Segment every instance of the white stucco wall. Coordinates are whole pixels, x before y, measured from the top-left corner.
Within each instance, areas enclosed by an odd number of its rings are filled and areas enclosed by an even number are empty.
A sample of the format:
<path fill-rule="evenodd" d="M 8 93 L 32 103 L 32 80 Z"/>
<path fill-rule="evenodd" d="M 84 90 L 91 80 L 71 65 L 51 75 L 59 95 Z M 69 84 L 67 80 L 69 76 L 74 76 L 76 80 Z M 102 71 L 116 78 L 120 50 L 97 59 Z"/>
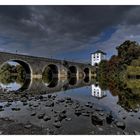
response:
<path fill-rule="evenodd" d="M 94 53 L 96 54 L 91 54 L 91 65 L 93 66 L 97 63 L 98 65 L 101 61 L 101 60 L 105 59 L 105 56 L 101 53 Z"/>
<path fill-rule="evenodd" d="M 100 98 L 106 95 L 104 90 L 103 92 L 99 86 L 95 86 L 94 83 L 92 86 L 91 84 L 92 92 L 92 96 Z"/>

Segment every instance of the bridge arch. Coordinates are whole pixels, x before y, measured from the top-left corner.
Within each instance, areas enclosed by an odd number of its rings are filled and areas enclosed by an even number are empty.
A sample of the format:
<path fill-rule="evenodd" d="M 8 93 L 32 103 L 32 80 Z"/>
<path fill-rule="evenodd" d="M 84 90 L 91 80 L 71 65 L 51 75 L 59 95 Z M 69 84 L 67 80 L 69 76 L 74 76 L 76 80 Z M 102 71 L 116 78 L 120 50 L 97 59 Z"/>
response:
<path fill-rule="evenodd" d="M 42 74 L 42 80 L 44 84 L 48 87 L 53 87 L 57 86 L 58 82 L 58 77 L 59 71 L 57 65 L 53 64 L 48 64 L 48 65 L 44 67 Z"/>
<path fill-rule="evenodd" d="M 84 67 L 84 71 L 83 69 L 85 76 L 85 77 L 89 76 L 90 72 L 90 70 L 87 66 L 85 69 Z"/>
<path fill-rule="evenodd" d="M 77 77 L 77 71 L 78 73 L 77 67 L 72 65 L 72 67 L 71 65 L 68 69 L 68 78 L 73 77 Z"/>
<path fill-rule="evenodd" d="M 6 61 L 0 66 L 1 69 L 6 63 L 11 62 L 15 62 L 19 64 L 24 68 L 25 72 L 25 79 L 23 85 L 18 89 L 15 91 L 23 91 L 27 89 L 29 89 L 30 85 L 31 87 L 32 79 L 32 70 L 30 64 L 22 60 L 18 59 L 10 59 Z"/>

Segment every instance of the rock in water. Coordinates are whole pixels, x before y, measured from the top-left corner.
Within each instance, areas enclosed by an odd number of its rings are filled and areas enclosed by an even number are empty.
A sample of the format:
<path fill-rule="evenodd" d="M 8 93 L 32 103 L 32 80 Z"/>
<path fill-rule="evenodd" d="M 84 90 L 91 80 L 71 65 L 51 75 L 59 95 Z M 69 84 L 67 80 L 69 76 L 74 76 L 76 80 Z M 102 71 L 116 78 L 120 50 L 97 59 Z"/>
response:
<path fill-rule="evenodd" d="M 31 115 L 31 116 L 35 116 L 36 114 L 36 112 L 32 112 Z"/>
<path fill-rule="evenodd" d="M 45 106 L 48 107 L 53 107 L 54 106 L 54 102 L 50 101 L 48 102 L 47 102 Z"/>
<path fill-rule="evenodd" d="M 116 124 L 117 127 L 123 129 L 124 131 L 125 127 L 125 123 L 123 122 L 117 121 Z"/>
<path fill-rule="evenodd" d="M 32 125 L 30 124 L 26 124 L 28 125 L 23 126 L 28 129 L 32 127 Z"/>
<path fill-rule="evenodd" d="M 92 114 L 91 119 L 93 125 L 103 125 L 104 118 L 98 114 Z"/>
<path fill-rule="evenodd" d="M 139 132 L 135 130 L 134 133 L 136 135 L 140 135 L 140 132 Z"/>
<path fill-rule="evenodd" d="M 75 115 L 80 116 L 82 114 L 82 110 L 80 109 L 76 109 L 75 111 Z"/>
<path fill-rule="evenodd" d="M 46 113 L 42 113 L 38 115 L 38 119 L 43 119 L 43 118 L 45 114 Z"/>
<path fill-rule="evenodd" d="M 60 122 L 56 122 L 52 124 L 57 128 L 60 128 L 61 127 L 61 123 Z"/>
<path fill-rule="evenodd" d="M 43 119 L 45 121 L 51 120 L 51 117 L 46 115 L 45 115 Z"/>

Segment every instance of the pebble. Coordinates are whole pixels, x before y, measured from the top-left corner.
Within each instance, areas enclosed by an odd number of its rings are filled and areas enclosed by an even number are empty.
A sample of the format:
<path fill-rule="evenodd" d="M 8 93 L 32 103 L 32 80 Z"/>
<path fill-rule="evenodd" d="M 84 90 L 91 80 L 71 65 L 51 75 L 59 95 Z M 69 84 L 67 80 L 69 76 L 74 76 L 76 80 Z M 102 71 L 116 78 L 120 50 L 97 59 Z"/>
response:
<path fill-rule="evenodd" d="M 135 130 L 134 133 L 136 135 L 140 135 L 140 132 L 139 132 Z"/>
<path fill-rule="evenodd" d="M 38 119 L 43 119 L 43 118 L 45 114 L 46 113 L 42 113 L 38 115 Z"/>
<path fill-rule="evenodd" d="M 73 119 L 71 118 L 65 118 L 66 121 L 71 121 Z"/>
<path fill-rule="evenodd" d="M 103 131 L 103 128 L 99 127 L 98 128 L 99 131 Z"/>
<path fill-rule="evenodd" d="M 4 109 L 2 108 L 0 108 L 0 111 L 4 111 Z"/>
<path fill-rule="evenodd" d="M 82 114 L 82 110 L 80 109 L 76 109 L 75 111 L 75 115 L 80 116 Z"/>
<path fill-rule="evenodd" d="M 82 115 L 85 116 L 89 116 L 91 115 L 87 112 L 83 112 Z"/>
<path fill-rule="evenodd" d="M 0 109 L 4 107 L 0 105 Z"/>
<path fill-rule="evenodd" d="M 14 111 L 19 111 L 21 109 L 19 108 L 10 108 Z"/>
<path fill-rule="evenodd" d="M 26 124 L 28 125 L 23 126 L 28 129 L 32 127 L 32 125 L 30 124 Z"/>
<path fill-rule="evenodd" d="M 60 122 L 56 122 L 52 124 L 57 128 L 60 128 L 62 126 Z"/>
<path fill-rule="evenodd" d="M 92 123 L 92 124 L 97 125 L 103 125 L 103 122 L 104 118 L 100 116 L 98 115 L 100 114 L 95 113 L 94 114 L 93 113 L 91 117 Z"/>
<path fill-rule="evenodd" d="M 12 105 L 9 101 L 5 106 L 6 107 L 10 107 Z"/>
<path fill-rule="evenodd" d="M 124 130 L 123 134 L 125 135 L 129 135 L 129 132 L 125 132 Z"/>
<path fill-rule="evenodd" d="M 23 106 L 26 106 L 28 103 L 27 102 L 23 102 Z"/>
<path fill-rule="evenodd" d="M 99 115 L 103 116 L 105 114 L 103 112 L 99 112 Z"/>
<path fill-rule="evenodd" d="M 84 105 L 87 107 L 92 108 L 92 104 L 93 103 L 89 102 Z"/>
<path fill-rule="evenodd" d="M 44 122 L 45 121 L 51 120 L 51 117 L 46 115 L 43 117 Z"/>
<path fill-rule="evenodd" d="M 48 98 L 51 98 L 52 96 L 53 95 L 48 95 Z"/>
<path fill-rule="evenodd" d="M 2 133 L 4 132 L 0 131 L 0 135 L 2 135 Z"/>
<path fill-rule="evenodd" d="M 35 116 L 36 114 L 36 112 L 32 112 L 31 115 L 31 116 Z"/>
<path fill-rule="evenodd" d="M 117 121 L 116 124 L 117 127 L 123 129 L 125 129 L 125 123 L 123 122 Z"/>
<path fill-rule="evenodd" d="M 58 102 L 62 103 L 66 100 L 63 99 L 60 99 L 56 102 L 60 103 Z"/>
<path fill-rule="evenodd" d="M 45 106 L 48 107 L 53 107 L 54 106 L 54 102 L 47 102 Z"/>

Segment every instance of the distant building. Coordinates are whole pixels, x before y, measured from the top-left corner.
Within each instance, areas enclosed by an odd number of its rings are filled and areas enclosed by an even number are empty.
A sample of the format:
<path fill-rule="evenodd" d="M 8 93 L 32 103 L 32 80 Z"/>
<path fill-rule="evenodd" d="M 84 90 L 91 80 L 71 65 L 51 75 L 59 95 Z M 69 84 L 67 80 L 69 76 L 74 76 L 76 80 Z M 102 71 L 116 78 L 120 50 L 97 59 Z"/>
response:
<path fill-rule="evenodd" d="M 99 85 L 93 85 L 95 84 L 91 85 L 92 87 L 92 96 L 96 97 L 97 98 L 102 98 L 106 96 L 106 92 L 99 87 Z"/>
<path fill-rule="evenodd" d="M 106 59 L 105 58 L 106 53 L 102 52 L 104 51 L 98 50 L 97 51 L 91 54 L 91 65 L 94 66 L 98 65 L 101 61 L 102 60 Z"/>

